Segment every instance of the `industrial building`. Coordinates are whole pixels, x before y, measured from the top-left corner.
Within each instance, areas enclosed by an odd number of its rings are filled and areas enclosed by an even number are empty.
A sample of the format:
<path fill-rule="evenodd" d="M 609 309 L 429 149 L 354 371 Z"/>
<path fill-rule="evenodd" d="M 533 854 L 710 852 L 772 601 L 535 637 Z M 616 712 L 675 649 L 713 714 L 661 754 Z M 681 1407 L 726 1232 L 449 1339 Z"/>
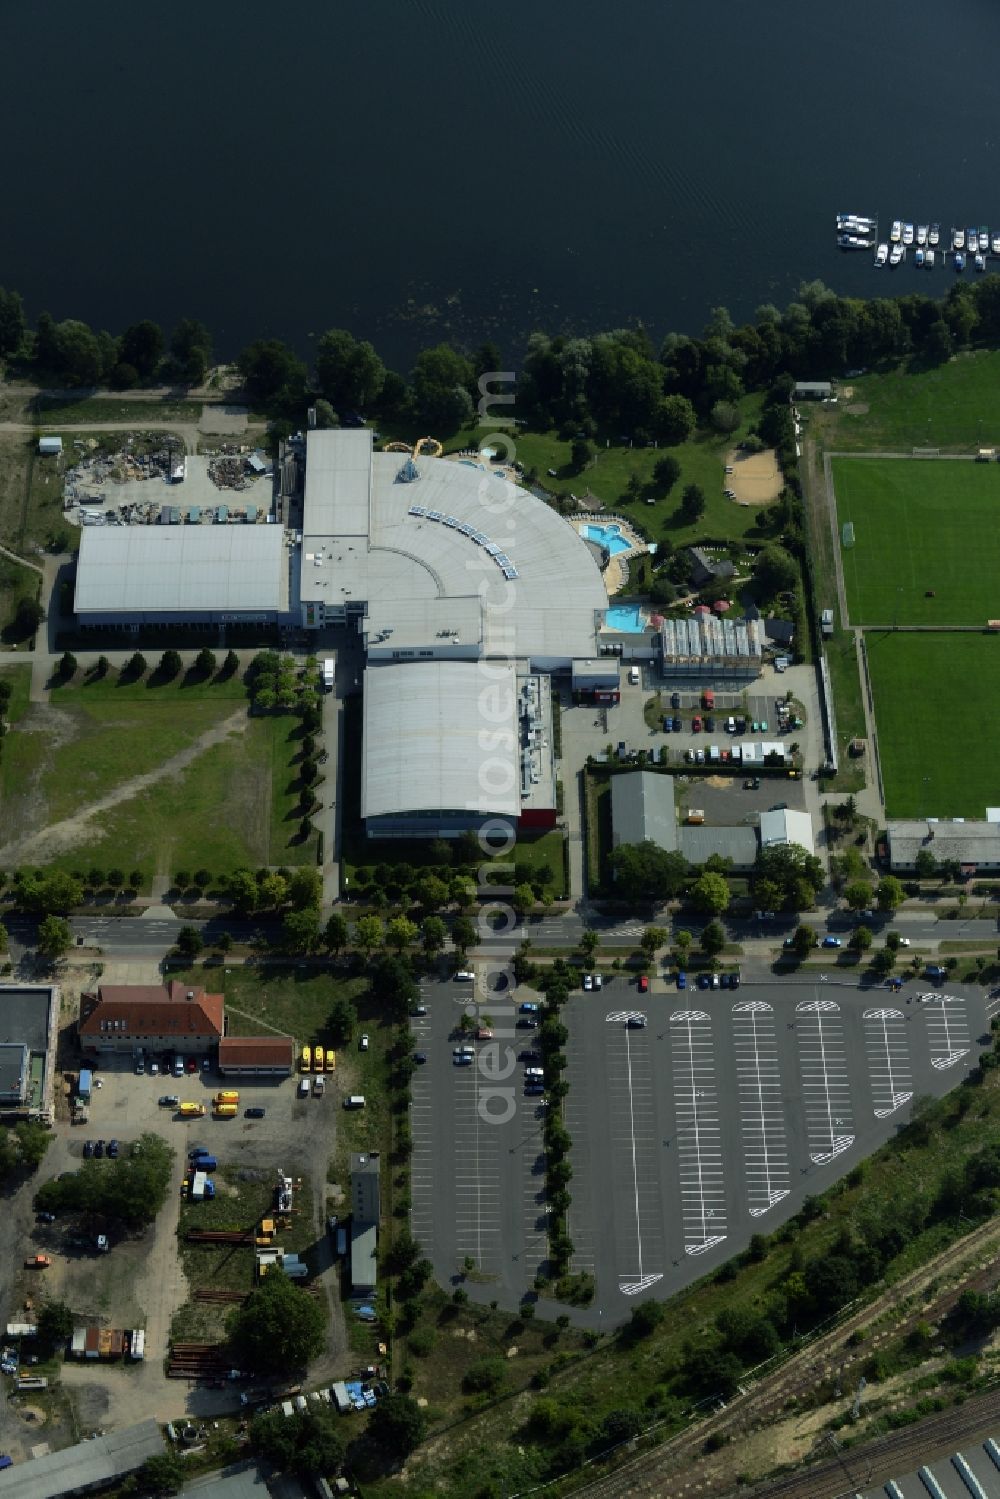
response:
<path fill-rule="evenodd" d="M 714 855 L 730 859 L 734 870 L 747 871 L 753 868 L 758 850 L 757 829 L 747 825 L 678 824 L 675 804 L 674 781 L 671 775 L 650 771 L 637 771 L 614 775 L 611 780 L 612 843 L 614 847 L 651 841 L 664 850 L 680 852 L 690 864 L 701 865 Z"/>
<path fill-rule="evenodd" d="M 128 1053 L 148 1049 L 159 1050 L 168 1049 L 203 1054 L 219 1042 L 224 1032 L 224 997 L 174 980 L 165 985 L 101 985 L 97 991 L 81 994 L 78 1031 L 81 1048 L 98 1052 Z"/>
<path fill-rule="evenodd" d="M 13 1119 L 35 1118 L 43 1122 L 52 1122 L 56 1046 L 58 1037 L 59 990 L 47 985 L 19 985 L 0 985 L 0 1118 Z"/>
<path fill-rule="evenodd" d="M 763 668 L 765 636 L 759 620 L 721 617 L 706 609 L 699 609 L 689 618 L 667 618 L 662 621 L 660 635 L 663 674 L 666 678 L 705 681 L 724 680 L 734 682 L 755 680 Z"/>
<path fill-rule="evenodd" d="M 522 829 L 545 829 L 556 824 L 556 789 L 548 676 L 538 674 L 519 676 L 511 663 L 500 662 L 427 661 L 374 667 L 365 671 L 361 811 L 369 838 L 456 837 L 501 816 Z"/>
<path fill-rule="evenodd" d="M 246 1036 L 235 1037 L 225 1036 L 220 1040 L 218 1048 L 218 1070 L 224 1076 L 270 1077 L 281 1078 L 291 1075 L 294 1067 L 294 1044 L 290 1039 Z"/>
<path fill-rule="evenodd" d="M 367 1295 L 375 1291 L 377 1283 L 377 1255 L 380 1214 L 380 1157 L 377 1152 L 351 1153 L 350 1170 L 352 1215 L 351 1220 L 351 1278 L 352 1294 Z"/>
<path fill-rule="evenodd" d="M 288 616 L 289 560 L 283 529 L 277 525 L 138 525 L 86 526 L 81 530 L 74 607 L 80 625 L 137 630 L 140 626 L 155 625 L 215 628 L 226 624 L 275 623 Z"/>
<path fill-rule="evenodd" d="M 0 1473 L 0 1492 L 8 1499 L 51 1499 L 93 1492 L 116 1485 L 139 1469 L 149 1458 L 162 1455 L 167 1448 L 157 1420 L 150 1418 L 113 1433 L 94 1436 L 73 1446 L 16 1464 Z"/>
<path fill-rule="evenodd" d="M 943 820 L 931 818 L 918 820 L 890 820 L 887 824 L 887 844 L 890 867 L 895 873 L 914 873 L 919 853 L 928 852 L 938 864 L 957 862 L 968 876 L 997 871 L 1000 867 L 1000 821 L 988 820 Z"/>
<path fill-rule="evenodd" d="M 810 856 L 815 853 L 812 819 L 808 812 L 783 808 L 762 813 L 760 817 L 760 839 L 762 848 L 790 845 L 801 846 Z"/>

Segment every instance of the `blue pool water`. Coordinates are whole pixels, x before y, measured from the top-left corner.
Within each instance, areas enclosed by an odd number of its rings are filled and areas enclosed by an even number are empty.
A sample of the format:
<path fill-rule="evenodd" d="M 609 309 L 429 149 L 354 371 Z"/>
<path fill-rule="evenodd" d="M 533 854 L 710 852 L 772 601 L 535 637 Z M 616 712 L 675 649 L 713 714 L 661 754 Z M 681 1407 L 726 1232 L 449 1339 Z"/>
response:
<path fill-rule="evenodd" d="M 607 628 L 622 633 L 641 633 L 645 628 L 645 623 L 640 605 L 632 606 L 617 606 L 609 608 L 605 615 L 605 624 Z"/>
<path fill-rule="evenodd" d="M 478 464 L 472 460 L 464 459 L 459 460 L 460 465 L 473 467 L 482 470 L 485 465 Z"/>
<path fill-rule="evenodd" d="M 620 527 L 616 524 L 599 525 L 595 524 L 588 524 L 583 527 L 583 533 L 586 538 L 603 546 L 609 551 L 612 556 L 631 549 L 631 543 L 622 537 Z"/>

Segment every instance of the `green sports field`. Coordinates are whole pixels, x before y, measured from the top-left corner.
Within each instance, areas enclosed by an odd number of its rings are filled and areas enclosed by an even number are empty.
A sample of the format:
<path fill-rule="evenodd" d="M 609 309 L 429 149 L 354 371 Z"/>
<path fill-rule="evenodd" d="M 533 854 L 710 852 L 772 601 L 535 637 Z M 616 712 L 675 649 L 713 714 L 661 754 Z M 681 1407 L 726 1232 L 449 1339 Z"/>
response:
<path fill-rule="evenodd" d="M 1000 617 L 1000 465 L 958 460 L 900 460 L 860 458 L 834 458 L 832 468 L 841 538 L 845 522 L 854 523 L 854 545 L 840 550 L 851 624 L 985 624 L 988 619 Z"/>
<path fill-rule="evenodd" d="M 957 633 L 927 634 L 868 630 L 865 636 L 873 692 L 887 816 L 898 818 L 930 816 L 984 818 L 986 806 L 1000 805 L 1000 765 L 995 748 L 1000 739 L 1000 636 Z"/>

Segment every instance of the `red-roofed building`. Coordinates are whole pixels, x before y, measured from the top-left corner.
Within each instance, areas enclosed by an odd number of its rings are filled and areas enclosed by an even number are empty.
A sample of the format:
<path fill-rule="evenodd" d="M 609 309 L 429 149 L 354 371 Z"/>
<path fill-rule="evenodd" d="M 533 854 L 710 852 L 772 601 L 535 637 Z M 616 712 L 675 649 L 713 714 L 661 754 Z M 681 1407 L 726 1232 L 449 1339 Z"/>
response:
<path fill-rule="evenodd" d="M 204 1053 L 218 1044 L 224 1034 L 224 997 L 174 980 L 166 985 L 103 985 L 95 992 L 81 995 L 78 1031 L 82 1049 L 100 1052 L 128 1053 L 139 1049 L 175 1049 L 190 1053 Z"/>
<path fill-rule="evenodd" d="M 218 1066 L 221 1073 L 227 1075 L 264 1076 L 283 1077 L 291 1074 L 294 1066 L 294 1048 L 292 1040 L 275 1037 L 224 1037 L 219 1044 Z"/>

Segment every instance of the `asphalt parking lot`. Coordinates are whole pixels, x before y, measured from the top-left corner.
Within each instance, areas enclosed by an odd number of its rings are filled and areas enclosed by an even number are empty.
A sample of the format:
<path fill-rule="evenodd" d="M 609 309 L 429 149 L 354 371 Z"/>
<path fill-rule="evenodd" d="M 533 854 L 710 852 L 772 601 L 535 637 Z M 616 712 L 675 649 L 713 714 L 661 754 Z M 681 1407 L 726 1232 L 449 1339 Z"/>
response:
<path fill-rule="evenodd" d="M 957 987 L 935 994 L 924 980 L 897 993 L 828 980 L 747 982 L 737 992 L 663 989 L 643 996 L 625 979 L 607 984 L 600 995 L 575 995 L 563 1015 L 569 1028 L 567 1124 L 573 1139 L 570 1233 L 578 1250 L 573 1267 L 596 1274 L 598 1313 L 617 1321 L 628 1314 L 628 1298 L 642 1291 L 668 1297 L 745 1247 L 754 1232 L 769 1232 L 797 1211 L 806 1195 L 820 1192 L 909 1121 L 909 1102 L 918 1095 L 941 1095 L 957 1084 L 976 1063 L 988 1023 L 982 991 Z M 629 1016 L 647 1020 L 643 1029 L 628 1026 Z"/>
<path fill-rule="evenodd" d="M 467 1265 L 506 1291 L 508 1301 L 519 1298 L 530 1286 L 547 1253 L 542 1135 L 543 1110 L 537 1098 L 525 1095 L 521 1051 L 531 1048 L 533 1032 L 520 1025 L 515 1000 L 477 999 L 469 982 L 425 980 L 421 984 L 421 1001 L 428 1013 L 410 1018 L 413 1046 L 428 1059 L 414 1073 L 411 1088 L 411 1230 L 433 1263 L 438 1280 L 445 1287 L 457 1283 Z M 493 1041 L 463 1040 L 455 1030 L 464 1011 L 479 1017 L 490 1016 Z M 474 1062 L 455 1066 L 453 1051 L 463 1043 L 474 1047 Z"/>

